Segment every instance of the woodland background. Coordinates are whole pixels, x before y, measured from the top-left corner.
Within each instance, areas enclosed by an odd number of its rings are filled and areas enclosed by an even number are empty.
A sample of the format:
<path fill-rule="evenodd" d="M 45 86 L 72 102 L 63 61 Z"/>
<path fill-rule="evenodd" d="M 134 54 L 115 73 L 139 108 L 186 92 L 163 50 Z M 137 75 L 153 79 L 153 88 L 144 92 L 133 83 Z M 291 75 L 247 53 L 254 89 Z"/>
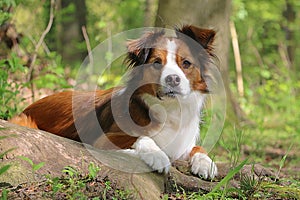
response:
<path fill-rule="evenodd" d="M 64 0 L 1 0 L 0 5 L 0 119 L 6 120 L 19 113 L 32 102 L 46 95 L 67 89 L 72 89 L 77 72 L 88 51 L 110 36 L 123 31 L 146 26 L 161 26 L 169 28 L 186 23 L 216 29 L 218 36 L 216 47 L 216 54 L 219 60 L 218 64 L 222 73 L 227 93 L 227 116 L 222 136 L 212 152 L 217 160 L 229 161 L 236 164 L 243 158 L 248 157 L 251 162 L 259 162 L 271 167 L 282 170 L 289 176 L 299 181 L 300 143 L 300 72 L 300 1 L 294 0 L 247 0 L 193 0 L 189 1 L 169 0 L 98 0 L 80 1 Z M 99 88 L 107 88 L 117 83 L 125 71 L 125 67 L 113 67 L 107 75 L 98 80 Z M 204 135 L 209 124 L 209 111 L 204 111 L 204 116 L 208 122 L 202 125 Z"/>

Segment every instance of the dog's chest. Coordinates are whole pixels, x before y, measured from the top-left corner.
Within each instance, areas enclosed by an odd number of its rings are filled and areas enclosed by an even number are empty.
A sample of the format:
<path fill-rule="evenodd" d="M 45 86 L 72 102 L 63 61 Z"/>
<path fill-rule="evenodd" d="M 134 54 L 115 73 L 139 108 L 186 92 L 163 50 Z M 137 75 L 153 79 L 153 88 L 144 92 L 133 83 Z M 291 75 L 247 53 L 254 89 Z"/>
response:
<path fill-rule="evenodd" d="M 154 102 L 156 100 L 150 99 L 145 99 L 146 103 L 150 106 L 150 115 L 161 123 L 156 130 L 150 130 L 149 134 L 159 147 L 169 156 L 171 160 L 175 160 L 181 158 L 181 157 L 185 159 L 188 155 L 189 152 L 195 144 L 197 140 L 200 135 L 199 130 L 200 116 L 200 112 L 204 99 L 204 98 L 197 94 L 193 94 L 187 98 L 182 99 L 182 98 L 175 99 L 173 100 Z"/>

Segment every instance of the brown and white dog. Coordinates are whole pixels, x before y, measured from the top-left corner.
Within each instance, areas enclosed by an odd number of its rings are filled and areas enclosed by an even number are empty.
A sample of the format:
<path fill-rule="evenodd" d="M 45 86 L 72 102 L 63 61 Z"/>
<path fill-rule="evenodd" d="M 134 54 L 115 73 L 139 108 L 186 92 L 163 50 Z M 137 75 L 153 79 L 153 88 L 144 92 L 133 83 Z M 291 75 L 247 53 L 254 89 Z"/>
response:
<path fill-rule="evenodd" d="M 117 87 L 107 90 L 100 90 L 88 92 L 68 91 L 55 94 L 44 98 L 34 103 L 25 109 L 22 114 L 12 119 L 13 123 L 43 130 L 68 138 L 90 144 L 100 149 L 120 149 L 138 156 L 155 171 L 162 172 L 168 172 L 171 162 L 178 159 L 190 160 L 192 174 L 207 178 L 214 178 L 217 174 L 217 167 L 201 146 L 196 146 L 196 142 L 199 136 L 200 113 L 204 103 L 206 93 L 209 91 L 205 77 L 213 55 L 212 45 L 215 35 L 213 30 L 203 29 L 193 26 L 184 26 L 175 30 L 176 34 L 171 36 L 164 31 L 155 31 L 144 34 L 141 38 L 128 42 L 128 53 L 127 60 L 129 64 L 129 78 L 125 86 Z"/>

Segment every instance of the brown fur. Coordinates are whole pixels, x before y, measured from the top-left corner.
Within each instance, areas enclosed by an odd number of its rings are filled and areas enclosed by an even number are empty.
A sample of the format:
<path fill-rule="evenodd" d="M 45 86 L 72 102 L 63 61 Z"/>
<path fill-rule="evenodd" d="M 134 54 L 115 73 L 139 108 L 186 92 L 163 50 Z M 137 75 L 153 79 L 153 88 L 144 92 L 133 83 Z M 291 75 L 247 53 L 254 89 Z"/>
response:
<path fill-rule="evenodd" d="M 207 153 L 203 147 L 199 146 L 194 146 L 196 147 L 193 147 L 192 151 L 190 153 L 190 157 L 192 157 L 197 153 L 202 153 L 207 154 Z"/>
<path fill-rule="evenodd" d="M 13 117 L 10 121 L 11 123 L 18 124 L 18 125 L 27 127 L 36 129 L 38 128 L 36 123 L 35 122 L 31 117 L 26 115 L 23 113 L 20 114 L 20 115 Z"/>

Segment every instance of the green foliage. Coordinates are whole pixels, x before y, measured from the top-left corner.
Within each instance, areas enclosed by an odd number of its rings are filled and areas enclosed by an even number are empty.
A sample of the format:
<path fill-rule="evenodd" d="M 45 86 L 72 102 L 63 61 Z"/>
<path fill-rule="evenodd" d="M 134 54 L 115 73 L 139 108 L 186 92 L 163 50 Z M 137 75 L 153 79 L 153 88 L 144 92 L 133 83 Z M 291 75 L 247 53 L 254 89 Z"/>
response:
<path fill-rule="evenodd" d="M 0 170 L 0 176 L 6 172 L 11 166 L 12 165 L 5 165 L 1 167 Z"/>
<path fill-rule="evenodd" d="M 66 194 L 68 199 L 86 199 L 86 197 L 83 191 L 88 181 L 92 181 L 96 178 L 98 171 L 99 173 L 100 168 L 93 163 L 91 162 L 88 167 L 89 172 L 87 178 L 83 177 L 81 172 L 74 168 L 70 166 L 65 167 L 62 171 L 67 176 L 62 179 L 57 177 L 48 180 L 48 182 L 52 187 L 52 194 L 53 196 L 59 192 L 67 193 Z"/>
<path fill-rule="evenodd" d="M 289 147 L 286 153 L 282 158 L 280 161 L 279 167 L 278 171 L 276 175 L 276 179 L 279 179 L 279 175 L 281 171 L 284 166 L 284 165 L 286 162 L 287 157 L 290 152 L 291 149 L 293 145 L 293 142 Z"/>
<path fill-rule="evenodd" d="M 213 194 L 217 191 L 221 189 L 221 187 L 225 187 L 226 189 L 226 187 L 229 182 L 233 177 L 236 174 L 241 170 L 243 166 L 247 163 L 248 159 L 247 159 L 243 161 L 238 165 L 238 166 L 228 172 L 228 174 L 218 183 L 208 195 L 209 197 L 212 193 Z"/>
<path fill-rule="evenodd" d="M 25 86 L 25 84 L 23 83 L 14 82 L 11 78 L 10 75 L 13 73 L 23 73 L 26 71 L 26 67 L 21 64 L 21 60 L 20 58 L 15 55 L 17 54 L 12 53 L 10 57 L 11 58 L 0 60 L 0 66 L 1 70 L 0 71 L 0 118 L 3 119 L 7 119 L 14 115 L 20 111 L 20 109 L 19 105 L 24 99 L 21 98 L 17 96 L 19 93 L 21 88 Z"/>
<path fill-rule="evenodd" d="M 15 53 L 11 53 L 10 57 L 6 59 L 0 60 L 0 118 L 3 119 L 8 119 L 17 114 L 24 108 L 20 106 L 25 99 L 20 95 L 20 91 L 24 88 L 30 87 L 29 82 L 24 81 L 24 74 L 26 78 L 28 72 L 28 68 L 22 64 L 22 60 Z M 42 68 L 37 77 L 33 81 L 37 88 L 48 88 L 53 90 L 58 89 L 66 88 L 70 87 L 66 79 L 64 78 L 65 74 L 63 66 L 58 64 L 60 60 L 58 56 L 53 53 L 46 59 L 51 59 L 55 60 L 51 62 L 51 66 L 50 64 Z M 45 61 L 39 60 L 36 62 L 45 62 Z"/>
<path fill-rule="evenodd" d="M 109 1 L 105 0 L 100 3 L 96 1 L 86 1 L 87 7 L 89 11 L 87 16 L 88 26 L 88 31 L 91 41 L 92 47 L 94 47 L 107 38 L 116 33 L 134 28 L 142 27 L 144 19 L 144 10 L 145 0 L 130 0 L 126 1 L 118 0 Z"/>
<path fill-rule="evenodd" d="M 38 72 L 39 76 L 34 79 L 33 81 L 37 88 L 48 88 L 54 90 L 58 89 L 69 88 L 70 86 L 67 81 L 65 77 L 65 71 L 64 66 L 62 63 L 61 56 L 58 55 L 54 52 L 52 52 L 45 56 L 46 62 L 48 62 L 46 66 L 45 66 Z"/>
<path fill-rule="evenodd" d="M 7 200 L 8 198 L 8 194 L 9 190 L 5 189 L 2 189 L 2 192 L 0 198 L 2 200 Z"/>
<path fill-rule="evenodd" d="M 33 162 L 30 158 L 23 156 L 19 156 L 19 158 L 25 161 L 30 164 L 30 165 L 32 168 L 32 172 L 34 173 L 45 165 L 45 162 L 41 162 L 36 164 L 34 163 Z"/>
<path fill-rule="evenodd" d="M 244 175 L 241 179 L 240 184 L 240 186 L 241 192 L 239 193 L 243 192 L 248 197 L 252 196 L 258 189 L 260 185 L 261 181 L 257 180 L 254 175 Z"/>
<path fill-rule="evenodd" d="M 30 64 L 32 56 L 35 52 L 35 46 L 41 35 L 49 19 L 49 2 L 44 4 L 36 0 L 29 1 L 5 0 L 0 3 L 3 9 L 10 7 L 15 8 L 10 11 L 6 10 L 9 17 L 7 20 L 13 19 L 17 32 L 22 33 L 22 37 L 20 41 L 18 54 L 7 52 L 11 55 L 0 61 L 1 70 L 0 73 L 0 82 L 1 86 L 0 91 L 0 119 L 8 119 L 20 112 L 27 105 L 21 104 L 24 100 L 20 94 L 23 88 L 28 88 L 30 92 L 33 86 L 36 90 L 46 88 L 54 90 L 71 87 L 69 86 L 65 72 L 68 71 L 62 61 L 62 57 L 55 52 L 49 51 L 48 47 L 53 50 L 58 44 L 56 32 L 60 27 L 54 24 L 46 38 L 45 43 L 37 52 L 37 58 L 34 63 L 33 70 L 33 78 L 32 82 L 28 82 L 23 78 L 28 76 L 28 66 Z M 115 33 L 132 28 L 143 26 L 145 0 L 133 1 L 127 1 L 116 0 L 112 1 L 104 1 L 100 4 L 95 1 L 85 1 L 88 9 L 87 26 L 90 42 L 93 47 L 103 40 Z M 101 78 L 95 77 L 101 88 L 105 88 L 113 86 L 119 83 L 121 76 L 125 70 L 121 62 L 117 61 Z M 71 4 L 64 9 L 55 12 L 55 23 L 60 24 L 58 23 L 69 21 L 71 15 L 75 10 L 74 4 Z M 29 60 L 26 67 L 23 64 L 22 57 L 25 53 Z M 70 75 L 76 76 L 76 69 L 68 73 Z M 108 52 L 106 57 L 109 61 L 111 56 Z M 32 15 L 32 10 L 35 10 L 35 15 Z M 5 16 L 0 13 L 0 18 Z"/>
<path fill-rule="evenodd" d="M 0 1 L 0 26 L 4 24 L 8 21 L 9 21 L 12 16 L 12 12 L 11 14 L 10 9 L 11 7 L 15 7 L 19 2 L 18 0 L 4 0 Z"/>
<path fill-rule="evenodd" d="M 294 133 L 300 130 L 299 124 L 296 119 L 300 117 L 299 107 L 300 105 L 297 100 L 299 97 L 299 73 L 295 73 L 299 70 L 300 59 L 299 54 L 300 34 L 298 24 L 300 23 L 299 16 L 300 4 L 296 1 L 265 1 L 255 0 L 251 1 L 239 0 L 233 0 L 233 10 L 232 19 L 235 23 L 239 38 L 239 43 L 243 69 L 243 73 L 245 89 L 245 96 L 239 99 L 240 104 L 249 117 L 257 123 L 264 125 L 270 125 L 289 133 Z M 289 2 L 295 12 L 295 19 L 289 21 L 285 16 L 287 2 Z M 235 69 L 231 68 L 231 80 L 235 80 Z M 280 114 L 281 118 L 279 123 L 272 120 Z M 231 88 L 236 92 L 236 86 L 232 83 Z M 290 32 L 292 36 L 288 36 Z"/>
<path fill-rule="evenodd" d="M 92 162 L 90 162 L 88 167 L 89 173 L 88 175 L 90 179 L 95 179 L 97 175 L 100 170 L 100 168 Z"/>
<path fill-rule="evenodd" d="M 88 166 L 88 173 L 86 175 L 82 172 L 73 167 L 69 166 L 65 167 L 62 171 L 64 174 L 64 176 L 51 178 L 49 175 L 47 178 L 47 183 L 49 187 L 50 185 L 51 191 L 51 195 L 53 199 L 58 195 L 64 195 L 66 199 L 91 199 L 96 200 L 101 199 L 105 199 L 112 193 L 116 196 L 110 196 L 110 198 L 115 199 L 127 199 L 131 193 L 129 191 L 125 191 L 112 188 L 110 181 L 105 179 L 101 181 L 100 189 L 98 186 L 95 190 L 98 191 L 97 196 L 91 192 L 85 191 L 92 185 L 97 184 L 98 181 L 97 176 L 100 169 L 98 166 L 91 162 Z"/>
<path fill-rule="evenodd" d="M 45 45 L 37 52 L 34 52 L 36 43 L 39 39 L 41 33 L 30 35 L 27 26 L 25 30 L 26 34 L 22 36 L 18 42 L 17 48 L 9 49 L 1 51 L 1 54 L 7 54 L 5 55 L 1 55 L 0 64 L 0 119 L 8 119 L 21 112 L 25 105 L 23 96 L 30 96 L 26 93 L 21 95 L 20 92 L 28 88 L 30 92 L 33 87 L 38 89 L 47 88 L 54 90 L 70 87 L 66 79 L 64 66 L 62 63 L 61 57 L 54 52 L 50 52 Z M 26 9 L 29 9 L 23 4 L 17 1 L 7 0 L 0 3 L 0 7 L 14 7 L 18 4 L 18 11 L 17 15 L 12 15 L 15 13 L 9 13 L 14 20 L 19 21 L 15 18 L 21 13 L 20 17 L 17 18 L 28 19 L 26 13 Z M 29 72 L 28 67 L 33 68 L 33 74 L 32 82 L 28 80 L 28 74 Z M 37 53 L 37 58 L 32 65 L 32 59 L 34 53 Z M 16 23 L 16 31 L 22 30 L 22 26 Z M 34 1 L 30 1 L 26 5 L 34 7 Z M 40 9 L 33 9 L 36 10 L 38 15 Z M 34 28 L 39 27 L 38 23 L 33 23 L 37 26 Z M 32 7 L 29 12 L 31 17 Z M 20 33 L 18 32 L 13 34 Z"/>
<path fill-rule="evenodd" d="M 235 127 L 233 127 L 233 131 L 231 128 L 230 130 L 232 137 L 229 139 L 224 140 L 224 136 L 222 136 L 218 143 L 219 145 L 227 151 L 227 159 L 229 159 L 231 166 L 235 167 L 239 161 L 241 157 L 241 151 L 242 145 L 244 142 L 244 131 Z M 228 131 L 228 129 L 225 130 Z"/>
<path fill-rule="evenodd" d="M 64 192 L 67 196 L 67 199 L 86 199 L 84 194 L 82 190 L 85 186 L 85 180 L 81 178 L 80 172 L 76 169 L 72 167 L 68 166 L 61 171 L 66 174 L 66 177 L 62 179 L 56 177 L 48 180 L 48 182 L 52 187 L 52 193 L 53 197 L 56 193 L 60 192 Z"/>
<path fill-rule="evenodd" d="M 280 149 L 287 151 L 292 143 L 294 144 L 294 151 L 300 152 L 295 148 L 300 145 L 300 126 L 299 122 L 300 114 L 300 105 L 299 101 L 300 89 L 299 79 L 300 53 L 299 48 L 300 40 L 299 27 L 300 19 L 299 15 L 300 5 L 299 1 L 266 1 L 254 0 L 250 1 L 242 0 L 233 0 L 233 10 L 231 18 L 235 23 L 238 35 L 243 71 L 243 78 L 245 90 L 245 95 L 242 97 L 238 97 L 238 101 L 250 120 L 254 122 L 254 126 L 247 126 L 243 127 L 244 136 L 243 145 L 251 148 L 250 155 L 255 162 L 266 162 L 265 147 L 280 147 Z M 287 162 L 290 164 L 299 163 L 299 159 L 297 155 L 295 159 L 286 159 L 284 156 L 284 161 L 279 158 L 266 163 L 269 165 L 282 166 Z M 222 148 L 227 145 L 234 144 L 234 142 L 230 141 L 234 133 L 231 128 L 225 128 L 223 136 L 226 140 L 223 145 L 220 141 Z M 230 80 L 232 80 L 231 88 L 235 93 L 237 89 L 235 82 L 236 76 L 233 61 L 231 59 Z M 288 20 L 285 15 L 288 2 L 295 13 L 295 20 Z M 289 51 L 294 52 L 289 55 Z"/>
<path fill-rule="evenodd" d="M 110 187 L 111 183 L 110 181 L 106 181 L 105 184 L 104 193 L 103 191 L 102 199 L 105 200 L 106 200 L 107 192 L 107 191 L 111 190 L 111 185 Z"/>

